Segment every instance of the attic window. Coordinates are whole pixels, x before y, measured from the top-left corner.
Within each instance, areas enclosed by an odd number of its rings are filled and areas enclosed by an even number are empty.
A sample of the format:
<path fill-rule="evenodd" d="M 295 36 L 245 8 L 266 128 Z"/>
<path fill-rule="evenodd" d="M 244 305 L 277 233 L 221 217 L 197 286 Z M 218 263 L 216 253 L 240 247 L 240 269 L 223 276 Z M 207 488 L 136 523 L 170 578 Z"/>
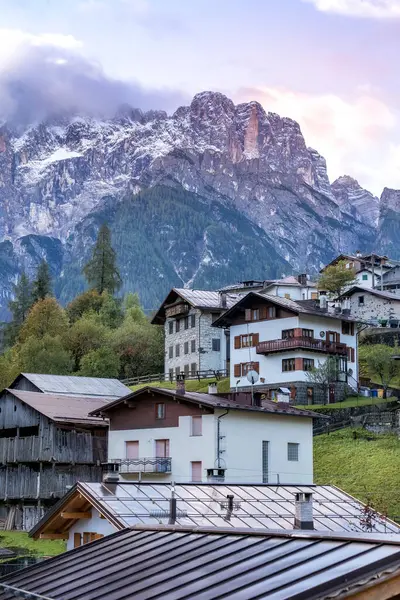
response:
<path fill-rule="evenodd" d="M 363 274 L 362 276 L 362 280 L 365 281 L 369 280 L 368 279 L 368 274 Z"/>
<path fill-rule="evenodd" d="M 156 419 L 165 419 L 165 404 L 163 403 L 156 403 Z"/>
<path fill-rule="evenodd" d="M 364 305 L 364 296 L 359 296 L 358 299 L 358 303 L 360 306 Z"/>

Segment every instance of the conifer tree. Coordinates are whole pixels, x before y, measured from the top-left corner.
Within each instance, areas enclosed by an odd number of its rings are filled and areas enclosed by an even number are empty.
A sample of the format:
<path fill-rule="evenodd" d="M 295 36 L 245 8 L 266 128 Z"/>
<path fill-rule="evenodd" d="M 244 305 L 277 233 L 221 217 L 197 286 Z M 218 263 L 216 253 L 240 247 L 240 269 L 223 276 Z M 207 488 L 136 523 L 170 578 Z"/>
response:
<path fill-rule="evenodd" d="M 9 302 L 8 306 L 12 316 L 11 322 L 6 325 L 4 329 L 4 343 L 5 347 L 11 346 L 15 341 L 18 336 L 19 331 L 25 320 L 32 305 L 32 301 L 31 284 L 25 272 L 22 273 L 17 283 L 13 287 L 13 291 L 14 299 Z"/>
<path fill-rule="evenodd" d="M 43 300 L 48 296 L 52 296 L 51 276 L 49 270 L 48 263 L 43 259 L 37 270 L 36 278 L 33 283 L 32 288 L 32 297 L 33 303 Z"/>
<path fill-rule="evenodd" d="M 99 230 L 97 239 L 93 251 L 92 256 L 88 263 L 83 267 L 83 272 L 91 289 L 95 289 L 101 295 L 105 290 L 112 294 L 119 290 L 122 284 L 121 278 L 116 263 L 116 254 L 111 244 L 111 237 L 110 230 L 104 223 Z"/>

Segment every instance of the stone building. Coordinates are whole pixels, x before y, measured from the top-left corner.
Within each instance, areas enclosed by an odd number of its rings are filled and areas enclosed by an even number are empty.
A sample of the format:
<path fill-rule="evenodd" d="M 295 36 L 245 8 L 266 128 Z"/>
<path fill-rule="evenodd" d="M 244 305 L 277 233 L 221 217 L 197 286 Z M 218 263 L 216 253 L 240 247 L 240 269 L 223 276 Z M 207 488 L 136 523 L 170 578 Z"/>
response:
<path fill-rule="evenodd" d="M 374 289 L 367 289 L 361 286 L 354 286 L 344 293 L 341 298 L 343 308 L 350 309 L 352 316 L 371 325 L 393 326 L 398 327 L 400 319 L 400 296 L 388 291 L 382 291 Z"/>
<path fill-rule="evenodd" d="M 238 299 L 239 295 L 222 292 L 173 288 L 153 318 L 152 323 L 165 326 L 165 373 L 172 381 L 178 374 L 193 375 L 199 372 L 223 371 L 228 368 L 229 358 L 229 336 L 223 331 L 212 327 L 213 322 L 224 312 L 233 306 Z"/>

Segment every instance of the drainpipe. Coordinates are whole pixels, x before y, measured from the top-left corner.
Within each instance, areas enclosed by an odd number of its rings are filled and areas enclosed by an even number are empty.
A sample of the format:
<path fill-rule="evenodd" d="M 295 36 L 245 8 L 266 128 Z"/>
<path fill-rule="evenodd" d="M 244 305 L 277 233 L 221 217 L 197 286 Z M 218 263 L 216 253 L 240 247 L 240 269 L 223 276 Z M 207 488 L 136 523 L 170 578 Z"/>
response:
<path fill-rule="evenodd" d="M 229 413 L 229 408 L 226 412 L 217 417 L 217 467 L 221 469 L 220 452 L 220 438 L 221 440 L 220 431 L 220 419 L 225 416 Z"/>
<path fill-rule="evenodd" d="M 198 345 L 197 349 L 198 355 L 198 368 L 199 376 L 200 378 L 201 364 L 200 366 L 201 358 L 201 349 L 200 351 L 201 345 L 201 336 L 200 338 L 201 328 L 200 324 L 201 318 L 201 312 L 199 312 L 198 319 Z"/>

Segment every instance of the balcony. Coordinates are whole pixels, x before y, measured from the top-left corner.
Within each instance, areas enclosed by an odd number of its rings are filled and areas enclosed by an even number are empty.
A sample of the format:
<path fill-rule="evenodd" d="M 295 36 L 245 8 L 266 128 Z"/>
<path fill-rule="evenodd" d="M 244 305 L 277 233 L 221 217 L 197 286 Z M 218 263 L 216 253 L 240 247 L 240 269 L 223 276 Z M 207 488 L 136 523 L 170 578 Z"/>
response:
<path fill-rule="evenodd" d="M 169 456 L 165 458 L 142 458 L 112 459 L 107 462 L 111 463 L 115 463 L 119 465 L 119 473 L 123 474 L 132 473 L 171 473 L 171 466 L 172 460 Z"/>
<path fill-rule="evenodd" d="M 294 350 L 303 350 L 324 353 L 333 355 L 346 356 L 347 354 L 347 348 L 346 344 L 334 342 L 307 337 L 295 337 L 287 339 L 281 339 L 261 342 L 256 346 L 256 354 L 264 354 L 277 353 Z"/>
<path fill-rule="evenodd" d="M 165 311 L 166 317 L 169 318 L 176 317 L 188 314 L 190 308 L 188 304 L 182 303 L 180 301 L 180 303 L 172 305 L 166 306 Z"/>

